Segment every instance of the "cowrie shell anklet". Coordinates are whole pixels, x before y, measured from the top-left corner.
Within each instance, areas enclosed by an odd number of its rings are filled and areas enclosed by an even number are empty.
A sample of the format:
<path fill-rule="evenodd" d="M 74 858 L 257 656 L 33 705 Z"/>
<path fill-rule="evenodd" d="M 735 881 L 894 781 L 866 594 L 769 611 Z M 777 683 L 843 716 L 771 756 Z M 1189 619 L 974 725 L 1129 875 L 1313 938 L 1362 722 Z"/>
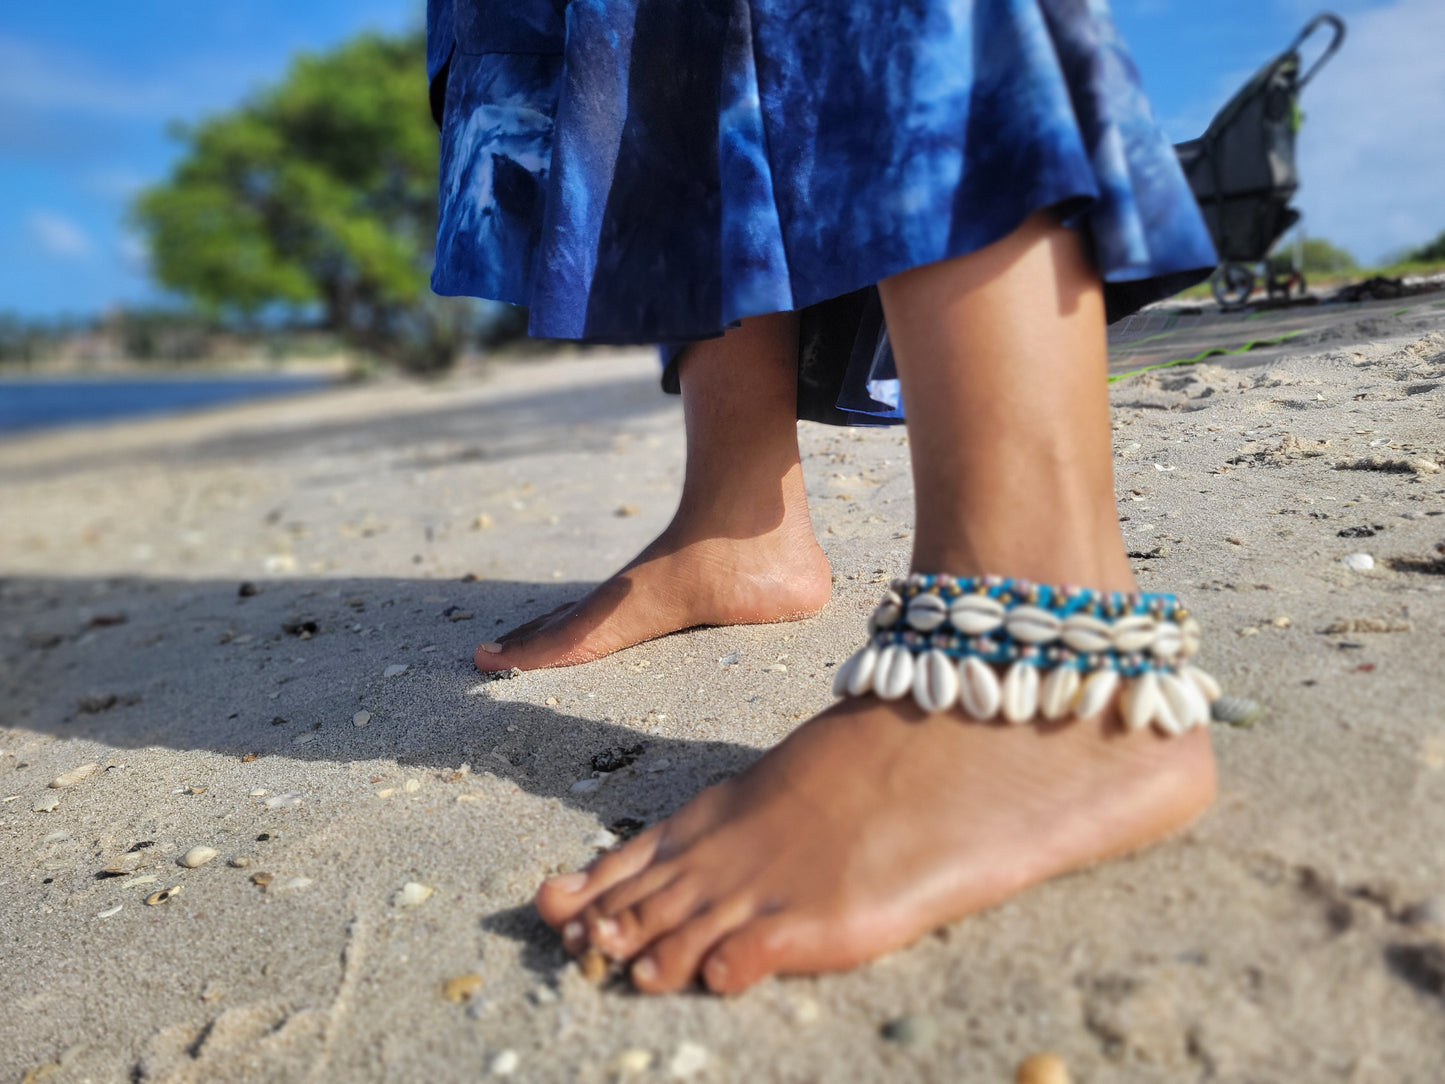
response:
<path fill-rule="evenodd" d="M 915 574 L 894 581 L 869 621 L 870 641 L 839 668 L 832 687 L 836 696 L 876 695 L 890 701 L 910 694 L 925 711 L 938 712 L 960 706 L 966 715 L 980 721 L 1001 717 L 1009 723 L 1089 717 L 1101 711 L 1118 691 L 1122 721 L 1129 731 L 1154 726 L 1161 734 L 1178 735 L 1210 721 L 1210 705 L 1222 695 L 1215 678 L 1187 662 L 1199 649 L 1200 627 L 1172 594 L 1101 592 L 1083 588 L 1049 586 L 995 576 L 963 578 L 934 574 Z"/>

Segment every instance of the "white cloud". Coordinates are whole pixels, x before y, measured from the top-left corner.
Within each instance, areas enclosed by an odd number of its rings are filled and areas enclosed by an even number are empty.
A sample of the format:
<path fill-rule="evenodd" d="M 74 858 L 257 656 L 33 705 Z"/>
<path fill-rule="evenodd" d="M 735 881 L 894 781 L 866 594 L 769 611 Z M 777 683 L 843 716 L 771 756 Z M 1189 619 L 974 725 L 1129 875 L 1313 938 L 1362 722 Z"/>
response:
<path fill-rule="evenodd" d="M 26 218 L 27 230 L 42 252 L 49 256 L 64 259 L 87 259 L 94 251 L 94 246 L 89 236 L 79 224 L 69 217 L 51 211 L 33 211 Z"/>
<path fill-rule="evenodd" d="M 1302 103 L 1307 119 L 1299 143 L 1302 185 L 1296 203 L 1305 212 L 1307 232 L 1345 245 L 1362 259 L 1373 260 L 1403 246 L 1419 244 L 1445 229 L 1445 4 L 1439 0 L 1398 0 L 1349 15 L 1349 34 L 1339 54 L 1305 90 Z"/>

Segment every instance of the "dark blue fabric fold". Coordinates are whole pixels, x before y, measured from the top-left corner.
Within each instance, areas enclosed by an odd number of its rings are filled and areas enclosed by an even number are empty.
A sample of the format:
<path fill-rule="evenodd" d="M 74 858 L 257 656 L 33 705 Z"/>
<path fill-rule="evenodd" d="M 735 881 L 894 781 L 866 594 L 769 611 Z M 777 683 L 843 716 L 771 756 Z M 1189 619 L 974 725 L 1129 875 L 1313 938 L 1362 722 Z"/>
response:
<path fill-rule="evenodd" d="M 430 0 L 428 69 L 444 82 L 440 226 L 434 289 L 527 304 L 535 336 L 603 342 L 663 342 L 667 384 L 687 343 L 714 336 L 744 317 L 779 311 L 800 312 L 800 416 L 843 423 L 902 419 L 875 283 L 909 268 L 971 252 L 1005 236 L 1032 213 L 1050 207 L 1088 237 L 1114 319 L 1203 278 L 1214 265 L 1213 247 L 1171 147 L 1152 118 L 1136 74 L 1102 0 L 687 0 Z"/>

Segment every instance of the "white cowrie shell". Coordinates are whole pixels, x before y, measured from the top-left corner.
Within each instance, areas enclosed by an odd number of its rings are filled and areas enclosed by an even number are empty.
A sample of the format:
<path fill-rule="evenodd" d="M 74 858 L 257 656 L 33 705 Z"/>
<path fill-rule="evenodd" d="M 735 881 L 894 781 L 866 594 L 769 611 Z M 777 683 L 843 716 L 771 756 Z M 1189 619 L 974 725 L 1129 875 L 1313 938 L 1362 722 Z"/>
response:
<path fill-rule="evenodd" d="M 907 622 L 916 631 L 927 633 L 932 631 L 944 623 L 948 614 L 947 604 L 937 594 L 926 593 L 915 596 L 909 603 L 907 609 Z"/>
<path fill-rule="evenodd" d="M 1019 641 L 1032 644 L 1047 643 L 1057 638 L 1061 630 L 1062 622 L 1057 616 L 1041 608 L 1028 605 L 1020 605 L 1009 611 L 1005 620 L 1005 626 L 1010 636 Z"/>
<path fill-rule="evenodd" d="M 1109 649 L 1112 645 L 1112 627 L 1106 622 L 1087 614 L 1077 614 L 1067 617 L 1062 623 L 1061 637 L 1064 643 L 1073 650 L 1085 654 L 1095 654 Z"/>
<path fill-rule="evenodd" d="M 870 619 L 870 632 L 876 632 L 882 629 L 890 628 L 897 624 L 903 612 L 903 601 L 900 595 L 895 591 L 890 590 L 885 595 L 883 599 L 874 611 Z"/>
<path fill-rule="evenodd" d="M 1122 713 L 1126 727 L 1133 732 L 1148 726 L 1158 716 L 1160 708 L 1164 706 L 1157 677 L 1152 671 L 1147 671 L 1127 681 L 1122 699 Z"/>
<path fill-rule="evenodd" d="M 833 677 L 832 692 L 835 697 L 842 697 L 848 694 L 850 681 L 868 647 L 864 646 L 848 658 L 843 664 L 839 666 Z"/>
<path fill-rule="evenodd" d="M 1017 661 L 1008 669 L 1001 686 L 1001 710 L 1005 718 L 1012 723 L 1023 723 L 1033 718 L 1038 711 L 1039 687 L 1040 683 L 1038 669 L 1032 663 Z"/>
<path fill-rule="evenodd" d="M 869 644 L 854 656 L 857 661 L 849 677 L 847 691 L 850 696 L 862 696 L 872 690 L 874 677 L 880 655 L 879 649 L 874 644 Z"/>
<path fill-rule="evenodd" d="M 1182 649 L 1183 643 L 1182 631 L 1178 625 L 1169 621 L 1161 621 L 1156 629 L 1153 641 L 1150 645 L 1150 651 L 1157 659 L 1170 660 L 1178 656 Z"/>
<path fill-rule="evenodd" d="M 1119 684 L 1119 674 L 1110 668 L 1093 672 L 1084 682 L 1080 691 L 1075 711 L 1076 716 L 1080 718 L 1088 718 L 1096 715 L 1107 707 Z"/>
<path fill-rule="evenodd" d="M 983 635 L 994 631 L 1002 626 L 1004 618 L 1004 607 L 996 600 L 982 595 L 966 594 L 954 600 L 949 609 L 949 620 L 954 627 L 967 635 Z"/>
<path fill-rule="evenodd" d="M 874 692 L 883 700 L 895 700 L 906 694 L 912 687 L 915 666 L 912 652 L 905 645 L 895 644 L 887 647 L 880 653 L 873 681 Z"/>
<path fill-rule="evenodd" d="M 1208 703 L 1212 703 L 1222 696 L 1222 688 L 1218 682 L 1213 676 L 1199 668 L 1191 665 L 1185 665 L 1180 668 L 1181 676 L 1192 682 Z"/>
<path fill-rule="evenodd" d="M 1191 681 L 1173 674 L 1161 673 L 1159 677 L 1160 687 L 1166 702 L 1183 729 L 1206 723 L 1209 719 L 1209 706 L 1199 691 Z"/>
<path fill-rule="evenodd" d="M 1070 713 L 1082 682 L 1079 672 L 1071 666 L 1060 666 L 1049 671 L 1043 679 L 1040 690 L 1040 712 L 1046 720 L 1055 721 L 1062 719 Z"/>
<path fill-rule="evenodd" d="M 993 718 L 999 710 L 1001 694 L 998 678 L 989 666 L 976 657 L 970 656 L 963 659 L 958 666 L 960 685 L 959 699 L 965 712 L 974 719 L 982 721 Z"/>
<path fill-rule="evenodd" d="M 922 709 L 929 712 L 943 711 L 953 706 L 959 695 L 959 679 L 956 665 L 946 654 L 936 649 L 931 649 L 920 656 L 915 663 L 913 690 L 915 700 Z"/>
<path fill-rule="evenodd" d="M 1115 650 L 1124 653 L 1140 651 L 1150 646 L 1154 639 L 1156 630 L 1156 622 L 1152 617 L 1145 615 L 1131 615 L 1119 619 L 1114 623 L 1112 631 L 1112 644 Z"/>
<path fill-rule="evenodd" d="M 1181 625 L 1181 653 L 1185 658 L 1197 654 L 1200 647 L 1201 629 L 1199 624 L 1194 618 L 1189 617 Z"/>

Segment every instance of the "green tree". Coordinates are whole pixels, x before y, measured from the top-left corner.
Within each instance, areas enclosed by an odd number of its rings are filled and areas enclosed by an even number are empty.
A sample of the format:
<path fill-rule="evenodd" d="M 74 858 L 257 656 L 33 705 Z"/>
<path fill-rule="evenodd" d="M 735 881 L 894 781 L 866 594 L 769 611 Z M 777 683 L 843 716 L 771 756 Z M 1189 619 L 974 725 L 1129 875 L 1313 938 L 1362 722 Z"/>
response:
<path fill-rule="evenodd" d="M 135 220 L 148 238 L 155 277 L 214 315 L 251 317 L 280 309 L 299 314 L 318 314 L 323 325 L 357 348 L 425 372 L 449 365 L 476 307 L 432 296 L 427 285 L 435 235 L 438 146 L 424 79 L 424 40 L 419 33 L 394 38 L 368 33 L 324 54 L 299 56 L 279 83 L 260 90 L 236 109 L 176 130 L 186 149 L 167 181 L 142 192 L 134 208 Z"/>
<path fill-rule="evenodd" d="M 1434 240 L 1417 248 L 1410 250 L 1405 259 L 1409 262 L 1419 262 L 1424 263 L 1445 261 L 1445 231 L 1442 231 Z"/>
<path fill-rule="evenodd" d="M 1294 241 L 1284 243 L 1271 257 L 1270 262 L 1282 271 L 1294 265 L 1307 274 L 1330 274 L 1354 270 L 1358 265 L 1354 257 L 1349 251 L 1321 238 L 1307 238 L 1300 243 L 1298 257 Z"/>

